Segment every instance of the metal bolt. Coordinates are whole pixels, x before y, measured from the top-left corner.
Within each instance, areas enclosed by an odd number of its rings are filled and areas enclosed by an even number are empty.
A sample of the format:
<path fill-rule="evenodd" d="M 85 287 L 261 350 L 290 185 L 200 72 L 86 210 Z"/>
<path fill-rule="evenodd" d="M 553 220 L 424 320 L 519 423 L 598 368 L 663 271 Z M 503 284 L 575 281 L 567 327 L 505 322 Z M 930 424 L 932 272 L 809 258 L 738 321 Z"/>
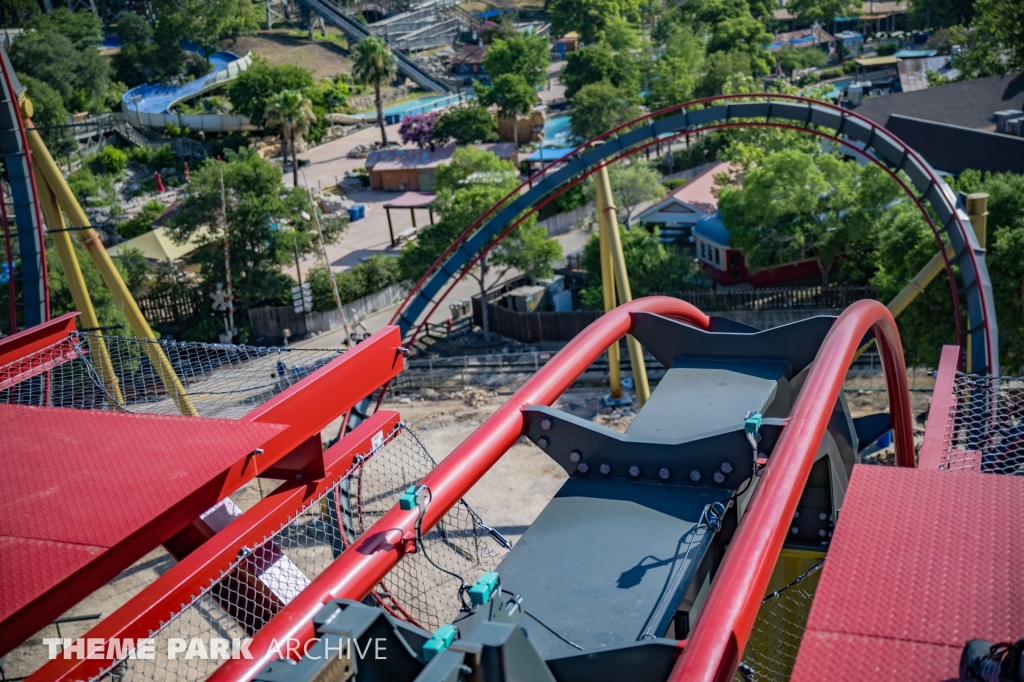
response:
<path fill-rule="evenodd" d="M 632 477 L 636 477 L 639 476 L 640 472 L 640 468 L 638 466 L 634 465 L 629 468 L 629 473 Z"/>
<path fill-rule="evenodd" d="M 728 474 L 733 471 L 733 466 L 730 461 L 725 461 L 721 464 L 720 468 L 723 473 Z"/>
<path fill-rule="evenodd" d="M 823 512 L 819 514 L 819 519 L 823 521 L 827 519 L 828 517 L 829 516 L 825 513 Z"/>
<path fill-rule="evenodd" d="M 659 476 L 662 480 L 666 480 L 671 476 L 669 468 L 661 468 L 659 471 Z"/>
<path fill-rule="evenodd" d="M 799 533 L 799 528 L 795 526 L 794 525 L 791 529 L 791 534 L 795 534 L 794 535 Z"/>
<path fill-rule="evenodd" d="M 589 468 L 588 464 L 585 462 L 580 462 L 577 467 L 577 470 L 581 473 L 587 473 L 587 472 Z"/>
<path fill-rule="evenodd" d="M 695 469 L 690 472 L 689 477 L 691 481 L 695 482 L 699 482 L 701 479 L 701 472 Z"/>
<path fill-rule="evenodd" d="M 552 426 L 552 422 L 549 418 L 545 418 L 541 420 L 541 428 L 544 430 L 549 430 Z"/>
<path fill-rule="evenodd" d="M 602 463 L 599 468 L 600 473 L 604 475 L 606 475 L 610 473 L 610 465 L 606 463 Z"/>
<path fill-rule="evenodd" d="M 793 519 L 798 519 L 800 516 L 800 512 L 795 510 Z"/>
<path fill-rule="evenodd" d="M 545 436 L 541 436 L 537 442 L 542 449 L 546 449 L 548 447 L 550 440 Z"/>
<path fill-rule="evenodd" d="M 823 529 L 820 529 L 818 533 L 820 537 L 826 537 L 827 532 Z"/>
<path fill-rule="evenodd" d="M 573 450 L 570 454 L 570 460 L 575 463 L 580 461 L 582 455 L 579 450 Z"/>
<path fill-rule="evenodd" d="M 721 472 L 715 472 L 713 476 L 714 481 L 719 484 L 724 483 L 725 479 L 725 475 Z"/>

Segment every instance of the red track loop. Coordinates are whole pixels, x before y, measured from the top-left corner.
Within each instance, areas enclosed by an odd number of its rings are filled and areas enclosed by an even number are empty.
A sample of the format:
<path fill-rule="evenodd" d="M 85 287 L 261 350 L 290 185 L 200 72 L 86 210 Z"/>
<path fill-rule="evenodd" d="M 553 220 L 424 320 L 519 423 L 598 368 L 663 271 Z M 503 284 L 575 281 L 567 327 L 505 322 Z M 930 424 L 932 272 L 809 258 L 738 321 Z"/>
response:
<path fill-rule="evenodd" d="M 619 306 L 593 323 L 568 344 L 429 474 L 421 482 L 431 490 L 431 502 L 421 523 L 424 531 L 434 526 L 520 437 L 526 428 L 522 408 L 532 405 L 550 405 L 610 346 L 632 330 L 632 312 L 650 312 L 679 319 L 704 329 L 709 326 L 709 317 L 687 302 L 668 297 L 647 297 Z M 254 658 L 230 660 L 209 678 L 210 682 L 250 679 L 270 662 L 290 653 L 294 657 L 302 653 L 302 646 L 313 637 L 311 619 L 327 601 L 338 598 L 361 599 L 396 565 L 406 551 L 405 539 L 413 538 L 418 510 L 404 511 L 395 506 L 381 518 L 275 617 L 254 637 L 249 649 Z M 297 641 L 301 644 L 286 652 L 287 643 Z M 281 650 L 272 649 L 275 643 Z"/>
<path fill-rule="evenodd" d="M 915 462 L 909 394 L 902 348 L 894 320 L 888 310 L 878 301 L 861 301 L 852 305 L 840 316 L 823 343 L 749 507 L 736 532 L 689 638 L 688 646 L 673 670 L 671 682 L 728 682 L 732 680 L 751 631 L 790 524 L 854 354 L 868 330 L 873 332 L 882 358 L 887 385 L 898 466 L 913 467 Z"/>

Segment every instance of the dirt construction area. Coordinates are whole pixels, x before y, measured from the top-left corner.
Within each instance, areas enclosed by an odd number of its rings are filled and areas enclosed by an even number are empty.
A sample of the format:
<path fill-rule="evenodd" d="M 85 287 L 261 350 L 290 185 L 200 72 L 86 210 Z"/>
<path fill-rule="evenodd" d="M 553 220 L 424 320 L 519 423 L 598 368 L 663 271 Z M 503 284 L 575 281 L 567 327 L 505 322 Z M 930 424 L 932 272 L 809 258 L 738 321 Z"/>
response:
<path fill-rule="evenodd" d="M 332 27 L 327 28 L 329 39 L 323 39 L 317 31 L 317 39 L 311 42 L 307 37 L 298 37 L 295 31 L 290 32 L 282 30 L 260 31 L 252 35 L 241 37 L 234 41 L 225 41 L 220 47 L 241 55 L 250 51 L 255 55 L 263 56 L 271 65 L 288 64 L 311 70 L 314 80 L 350 73 L 352 63 L 339 43 L 346 43 L 342 35 Z"/>

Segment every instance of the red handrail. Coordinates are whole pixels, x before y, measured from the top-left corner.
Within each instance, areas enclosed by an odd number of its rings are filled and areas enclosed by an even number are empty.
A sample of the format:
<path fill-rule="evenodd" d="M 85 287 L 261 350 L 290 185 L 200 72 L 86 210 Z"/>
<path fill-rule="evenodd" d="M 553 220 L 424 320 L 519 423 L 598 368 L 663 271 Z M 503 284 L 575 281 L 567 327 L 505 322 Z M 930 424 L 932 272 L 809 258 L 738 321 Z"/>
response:
<path fill-rule="evenodd" d="M 709 328 L 709 318 L 692 305 L 675 298 L 657 296 L 638 299 L 612 310 L 590 325 L 559 352 L 426 477 L 421 482 L 430 488 L 431 499 L 422 521 L 423 530 L 433 527 L 522 435 L 526 426 L 522 410 L 529 405 L 551 405 L 609 346 L 633 329 L 632 313 L 649 312 L 679 319 L 704 329 Z M 229 660 L 210 678 L 210 682 L 250 679 L 270 662 L 284 656 L 297 658 L 313 635 L 311 620 L 327 601 L 338 598 L 361 599 L 393 568 L 410 547 L 418 514 L 417 510 L 403 511 L 396 505 L 382 517 L 320 575 L 270 621 L 253 639 L 248 649 L 253 658 Z"/>
<path fill-rule="evenodd" d="M 770 459 L 761 481 L 728 550 L 689 639 L 688 646 L 676 664 L 670 678 L 671 682 L 727 682 L 733 678 L 792 519 L 849 367 L 866 333 L 872 331 L 882 358 L 888 391 L 898 466 L 913 467 L 915 458 L 909 397 L 902 347 L 894 320 L 888 310 L 878 301 L 861 301 L 853 304 L 839 317 L 823 343 Z"/>

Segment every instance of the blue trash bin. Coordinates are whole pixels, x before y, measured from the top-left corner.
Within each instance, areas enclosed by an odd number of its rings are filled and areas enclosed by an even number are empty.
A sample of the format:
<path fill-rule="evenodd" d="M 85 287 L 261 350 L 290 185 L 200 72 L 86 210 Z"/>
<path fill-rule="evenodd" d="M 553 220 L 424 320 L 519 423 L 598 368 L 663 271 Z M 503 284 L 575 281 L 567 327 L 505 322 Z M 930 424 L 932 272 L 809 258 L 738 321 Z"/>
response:
<path fill-rule="evenodd" d="M 361 219 L 365 217 L 365 205 L 353 205 L 347 209 L 350 221 L 353 222 Z"/>

